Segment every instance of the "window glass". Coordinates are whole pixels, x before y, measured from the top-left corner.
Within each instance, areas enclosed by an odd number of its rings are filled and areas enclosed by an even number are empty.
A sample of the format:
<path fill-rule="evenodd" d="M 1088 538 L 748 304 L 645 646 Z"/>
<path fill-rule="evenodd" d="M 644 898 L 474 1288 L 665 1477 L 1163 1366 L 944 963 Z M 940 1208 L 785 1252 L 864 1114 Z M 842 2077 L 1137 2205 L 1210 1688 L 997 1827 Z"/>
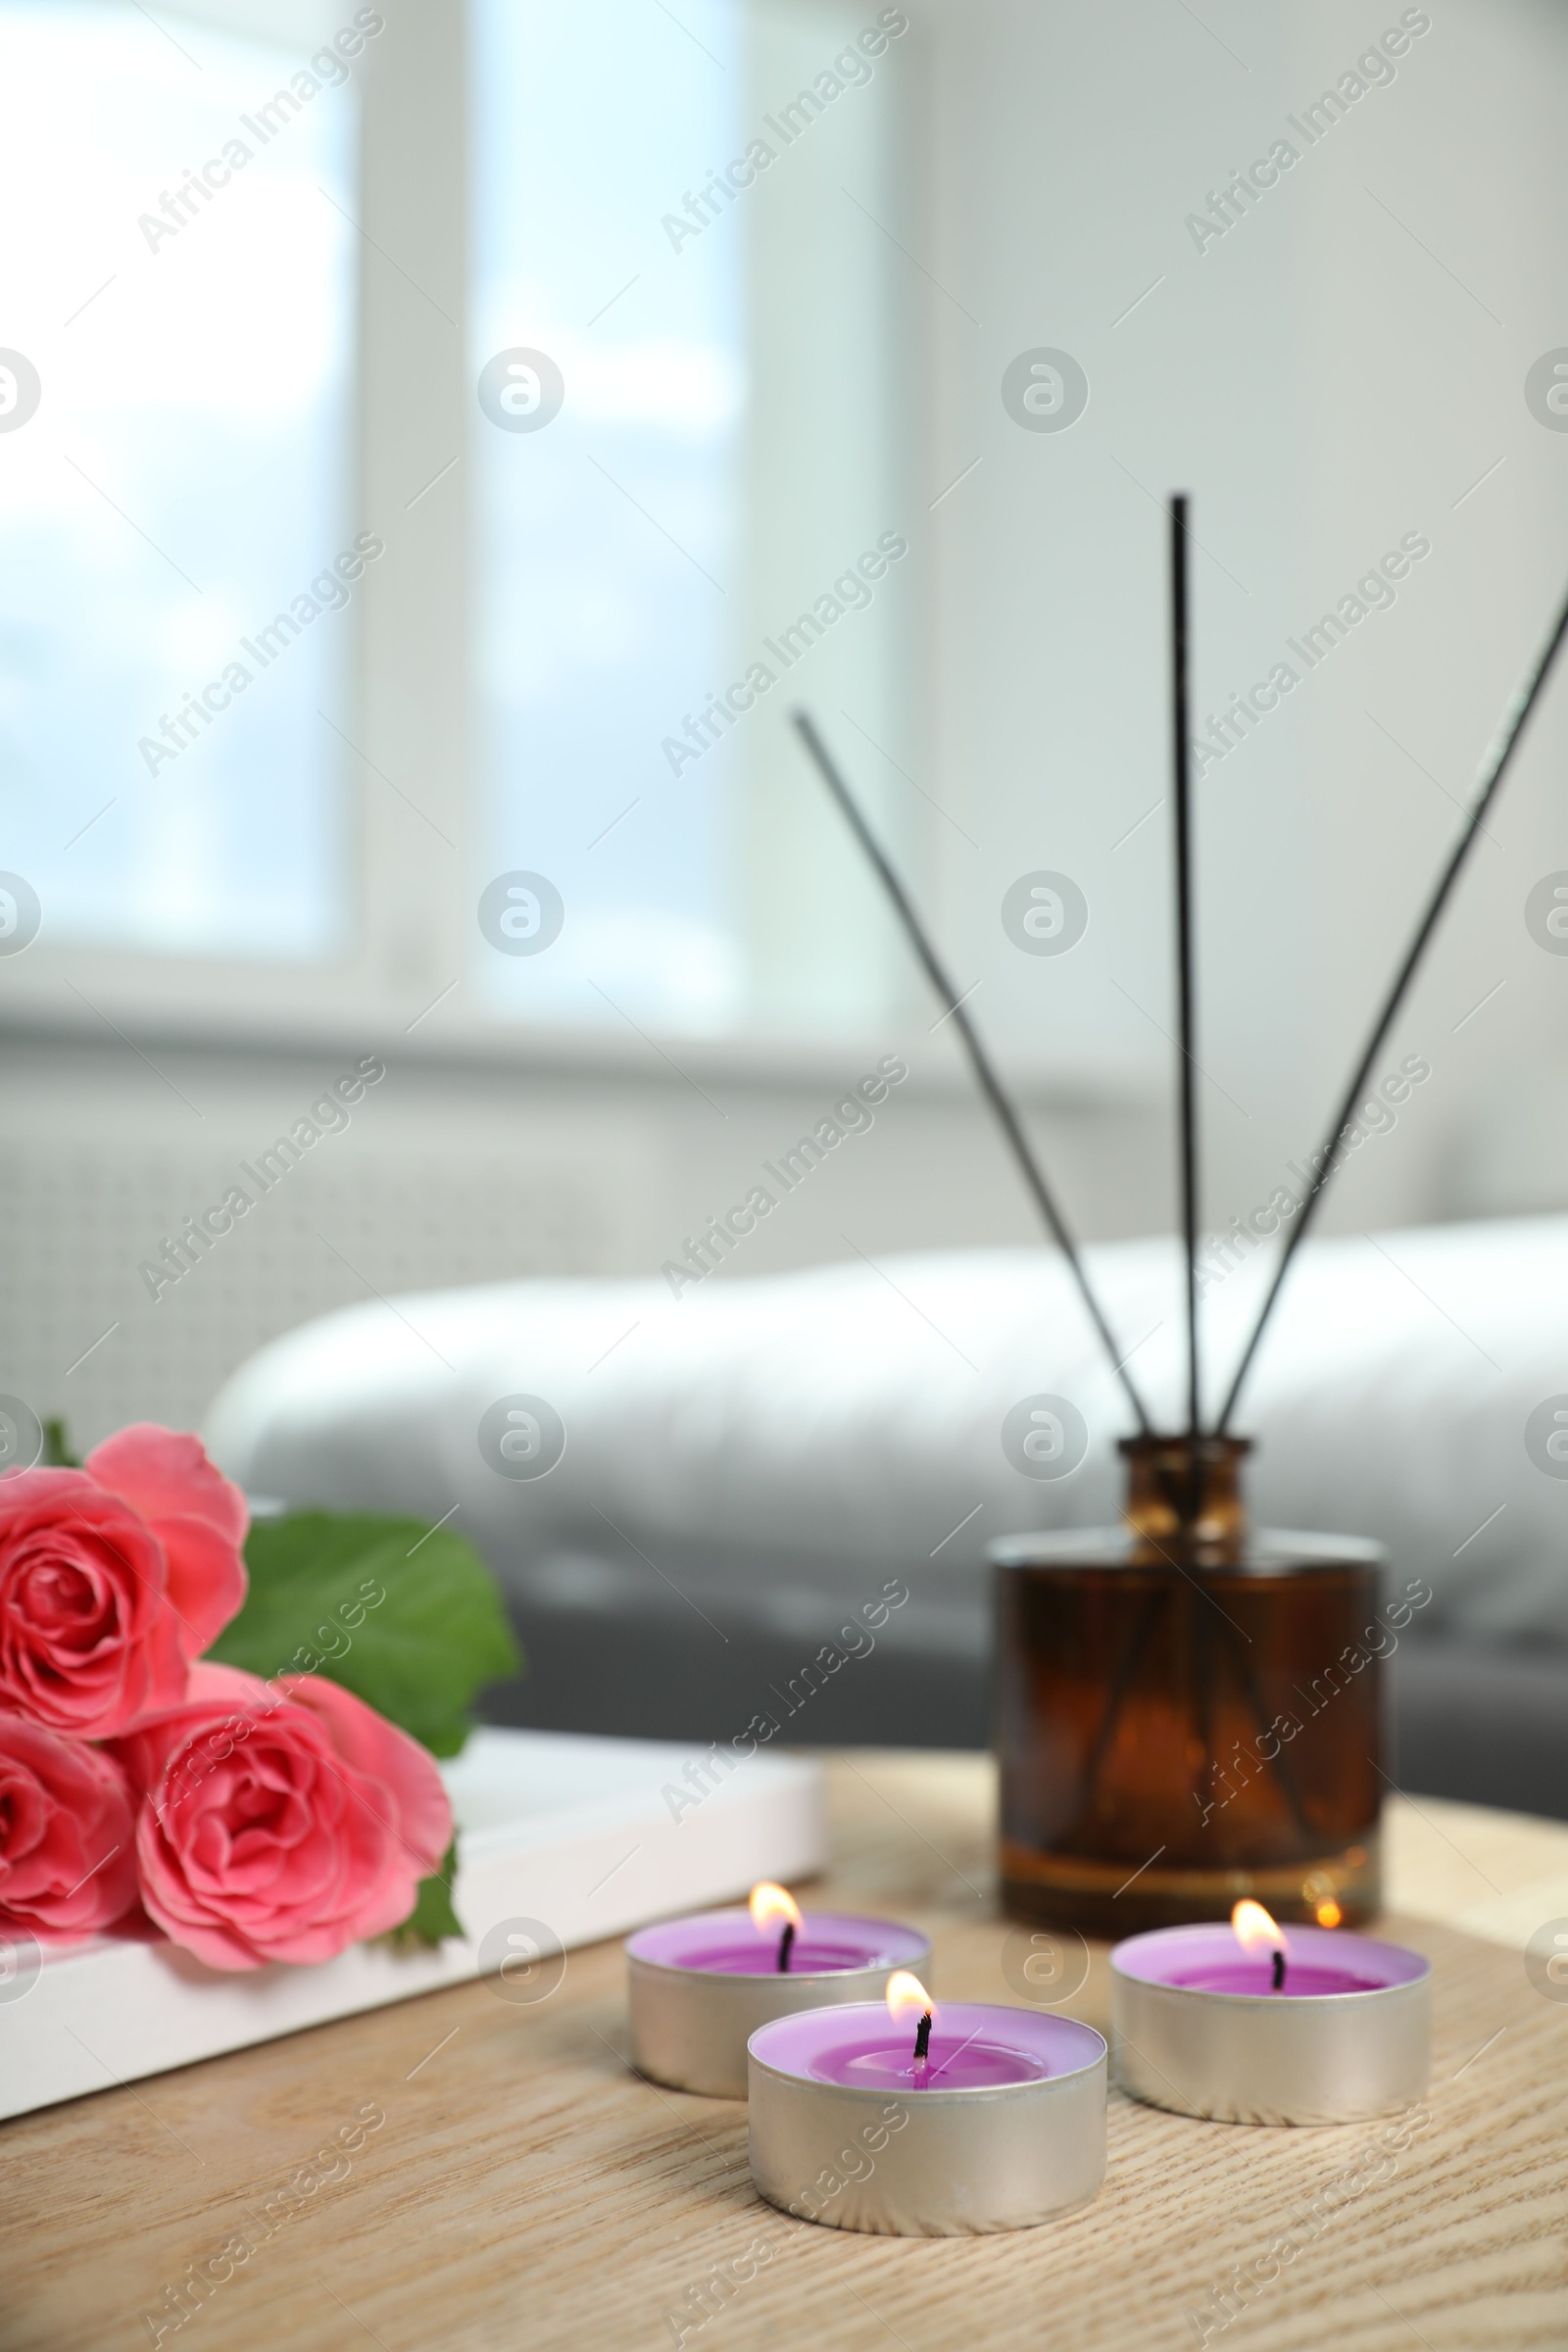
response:
<path fill-rule="evenodd" d="M 48 940 L 206 956 L 313 958 L 341 942 L 345 904 L 340 793 L 354 603 L 364 579 L 345 482 L 353 323 L 355 91 L 341 57 L 254 40 L 129 5 L 0 4 L 0 189 L 9 231 L 0 390 L 0 808 L 8 867 L 37 889 Z"/>
<path fill-rule="evenodd" d="M 909 269 L 889 229 L 890 93 L 902 55 L 865 16 L 812 0 L 684 0 L 677 10 L 613 0 L 590 13 L 482 0 L 475 9 L 474 344 L 482 891 L 476 970 L 492 1004 L 531 1018 L 704 1030 L 826 1028 L 876 1009 L 886 994 L 889 944 L 848 841 L 787 722 L 796 700 L 810 702 L 856 760 L 878 810 L 907 755 L 889 712 L 903 575 L 878 539 L 906 548 L 893 487 L 900 439 L 882 372 L 896 365 L 888 271 Z"/>
<path fill-rule="evenodd" d="M 683 3 L 680 23 L 642 0 L 613 0 L 590 13 L 484 0 L 476 19 L 475 365 L 488 368 L 476 426 L 481 592 L 478 654 L 486 797 L 481 823 L 490 871 L 540 870 L 561 890 L 566 916 L 549 955 L 485 956 L 480 969 L 505 1002 L 544 1018 L 615 1019 L 606 995 L 659 1021 L 684 1027 L 723 1026 L 735 1013 L 740 973 L 726 918 L 726 746 L 673 775 L 661 739 L 682 733 L 693 696 L 726 683 L 728 648 L 742 595 L 737 501 L 745 388 L 742 245 L 725 222 L 672 247 L 660 216 L 683 209 L 698 158 L 734 154 L 744 80 L 739 7 Z"/>

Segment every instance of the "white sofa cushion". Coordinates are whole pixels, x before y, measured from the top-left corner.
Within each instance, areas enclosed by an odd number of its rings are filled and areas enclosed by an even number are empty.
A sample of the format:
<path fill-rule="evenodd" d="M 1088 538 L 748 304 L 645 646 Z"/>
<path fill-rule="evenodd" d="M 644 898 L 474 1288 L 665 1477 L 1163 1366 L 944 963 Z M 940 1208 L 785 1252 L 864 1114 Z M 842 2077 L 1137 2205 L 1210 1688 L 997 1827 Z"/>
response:
<path fill-rule="evenodd" d="M 914 1254 L 758 1280 L 716 1278 L 673 1299 L 662 1281 L 532 1281 L 412 1297 L 336 1313 L 273 1343 L 240 1370 L 216 1400 L 207 1431 L 216 1457 L 253 1492 L 328 1504 L 446 1514 L 511 1570 L 621 1536 L 653 1554 L 793 1565 L 814 1584 L 927 1563 L 971 1585 L 987 1540 L 1028 1528 L 1101 1524 L 1115 1517 L 1122 1478 L 1113 1443 L 1132 1418 L 1054 1251 L 1020 1250 Z M 1256 1522 L 1374 1536 L 1390 1544 L 1395 1574 L 1427 1577 L 1444 1618 L 1504 1640 L 1539 1634 L 1568 1643 L 1568 1479 L 1546 1474 L 1525 1451 L 1528 1416 L 1568 1382 L 1568 1217 L 1309 1241 L 1298 1254 L 1237 1424 L 1259 1442 L 1248 1488 Z M 1168 1239 L 1093 1248 L 1091 1273 L 1157 1421 L 1180 1419 L 1183 1361 L 1178 1252 Z M 546 1397 L 566 1426 L 566 1452 L 546 1478 L 503 1479 L 479 1453 L 478 1424 L 488 1406 L 517 1392 Z M 1002 1425 L 1011 1406 L 1039 1392 L 1067 1396 L 1084 1416 L 1091 1442 L 1081 1468 L 1054 1482 L 1023 1476 L 1003 1451 Z M 1265 1271 L 1260 1254 L 1211 1289 L 1202 1312 L 1213 1396 L 1232 1370 Z"/>

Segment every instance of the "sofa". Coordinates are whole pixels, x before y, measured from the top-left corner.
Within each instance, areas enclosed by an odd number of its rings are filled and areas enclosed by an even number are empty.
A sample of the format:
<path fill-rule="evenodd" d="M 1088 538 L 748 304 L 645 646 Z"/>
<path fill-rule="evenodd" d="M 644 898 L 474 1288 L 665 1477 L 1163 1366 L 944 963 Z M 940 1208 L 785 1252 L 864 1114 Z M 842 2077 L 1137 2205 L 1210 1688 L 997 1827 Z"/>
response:
<path fill-rule="evenodd" d="M 736 1737 L 761 1709 L 791 1741 L 979 1747 L 987 1743 L 990 1671 L 989 1542 L 1017 1531 L 1103 1526 L 1116 1518 L 1128 1407 L 1055 1251 L 1001 1250 L 927 1253 L 669 1290 L 663 1281 L 534 1281 L 415 1296 L 337 1312 L 264 1348 L 216 1399 L 205 1434 L 216 1458 L 253 1494 L 284 1502 L 401 1511 L 464 1530 L 499 1574 L 526 1654 L 526 1674 L 487 1696 L 494 1721 L 709 1741 Z M 1237 1428 L 1255 1442 L 1246 1480 L 1254 1524 L 1375 1537 L 1387 1547 L 1389 1582 L 1426 1591 L 1389 1667 L 1393 1774 L 1408 1789 L 1568 1819 L 1568 1217 L 1546 1217 L 1309 1241 L 1299 1251 L 1245 1395 Z M 1091 1275 L 1158 1426 L 1176 1425 L 1183 1390 L 1182 1266 L 1163 1239 L 1103 1245 L 1086 1252 Z M 1201 1335 L 1213 1397 L 1238 1357 L 1267 1268 L 1210 1257 Z M 1020 1448 L 1032 1406 L 1071 1443 Z"/>

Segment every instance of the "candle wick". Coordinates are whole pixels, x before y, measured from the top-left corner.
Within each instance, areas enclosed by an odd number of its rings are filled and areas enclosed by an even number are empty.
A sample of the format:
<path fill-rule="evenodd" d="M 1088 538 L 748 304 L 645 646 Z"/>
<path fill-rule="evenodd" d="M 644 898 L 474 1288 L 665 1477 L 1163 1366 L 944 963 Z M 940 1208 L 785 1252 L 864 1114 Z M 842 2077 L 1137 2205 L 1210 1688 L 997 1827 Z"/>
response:
<path fill-rule="evenodd" d="M 791 1951 L 796 1933 L 794 1922 L 786 1922 L 781 1935 L 778 1950 L 777 1965 L 778 1972 L 783 1973 L 789 1971 Z"/>
<path fill-rule="evenodd" d="M 916 2064 L 926 2063 L 929 2058 L 929 2047 L 932 2025 L 932 2014 L 928 2011 L 923 2013 L 918 2022 L 913 2055 Z"/>
<path fill-rule="evenodd" d="M 1284 1949 L 1275 1949 L 1272 1956 L 1272 1989 L 1277 1992 L 1283 1989 L 1285 1980 L 1286 1956 Z"/>

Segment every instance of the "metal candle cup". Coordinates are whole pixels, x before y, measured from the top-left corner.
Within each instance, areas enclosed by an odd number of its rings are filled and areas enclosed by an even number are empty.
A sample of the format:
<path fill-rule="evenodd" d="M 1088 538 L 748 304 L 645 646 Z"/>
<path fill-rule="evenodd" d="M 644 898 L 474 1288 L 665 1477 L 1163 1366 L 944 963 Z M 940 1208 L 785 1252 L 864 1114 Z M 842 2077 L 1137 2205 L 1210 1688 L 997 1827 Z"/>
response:
<path fill-rule="evenodd" d="M 674 2088 L 740 2100 L 748 2095 L 747 2040 L 760 2027 L 801 2011 L 880 1998 L 894 1970 L 922 1967 L 929 1958 L 930 1941 L 917 1931 L 896 1923 L 808 1911 L 793 1940 L 786 1972 L 778 1969 L 779 1931 L 760 1932 L 744 1908 L 694 1915 L 644 1929 L 628 1938 L 626 1946 L 633 2065 L 647 2078 Z"/>
<path fill-rule="evenodd" d="M 1032 2227 L 1088 2202 L 1102 2183 L 1105 2164 L 1106 2046 L 1100 2034 L 1067 2018 L 1010 2007 L 942 2002 L 923 2068 L 912 2065 L 913 2029 L 879 2005 L 862 2004 L 784 2018 L 754 2033 L 750 2046 L 750 2158 L 754 2180 L 762 2197 L 792 2216 L 841 2229 L 903 2236 L 978 2234 Z"/>
<path fill-rule="evenodd" d="M 1118 2084 L 1139 2100 L 1175 2112 L 1218 2122 L 1319 2126 L 1357 2121 L 1404 2109 L 1420 2101 L 1428 2086 L 1431 2048 L 1430 1961 L 1413 1951 L 1360 1935 L 1291 1926 L 1283 1984 L 1274 1991 L 1271 1952 L 1245 1952 L 1228 1923 L 1157 1930 L 1123 1940 L 1111 1953 L 1113 2068 Z"/>

